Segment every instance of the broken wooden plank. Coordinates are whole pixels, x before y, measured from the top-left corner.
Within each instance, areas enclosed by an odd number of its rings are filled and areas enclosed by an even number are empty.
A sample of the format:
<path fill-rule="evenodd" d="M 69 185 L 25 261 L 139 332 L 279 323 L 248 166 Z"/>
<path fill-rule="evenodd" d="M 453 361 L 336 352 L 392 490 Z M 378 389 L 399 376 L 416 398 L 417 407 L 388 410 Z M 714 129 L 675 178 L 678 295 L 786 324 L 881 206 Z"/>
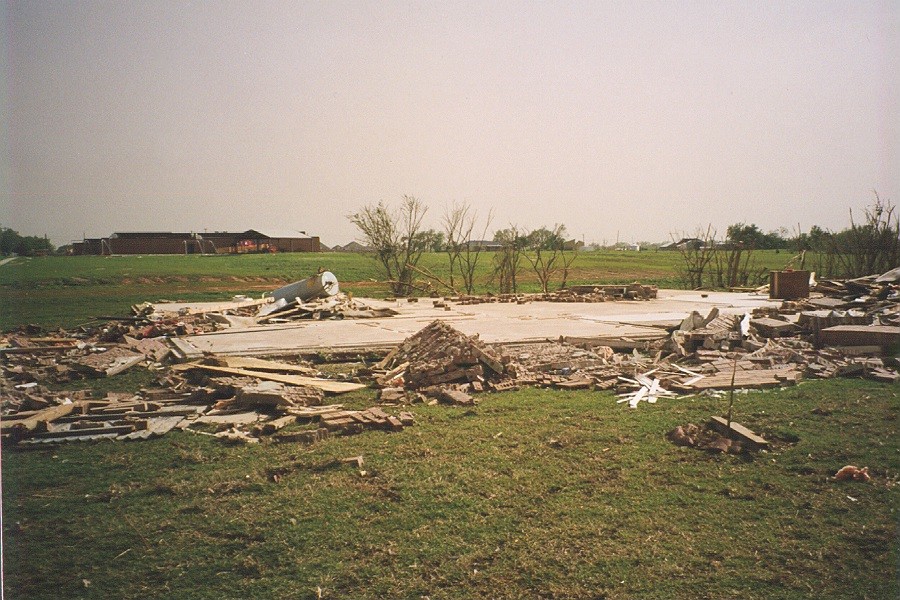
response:
<path fill-rule="evenodd" d="M 34 354 L 67 352 L 73 349 L 72 347 L 59 345 L 60 346 L 44 346 L 22 347 L 14 347 L 0 348 L 0 354 Z"/>
<path fill-rule="evenodd" d="M 114 434 L 118 435 L 135 431 L 137 428 L 135 424 L 126 424 L 122 425 L 111 425 L 103 427 L 84 428 L 80 428 L 39 432 L 34 433 L 34 437 L 41 439 L 51 439 L 108 434 Z"/>
<path fill-rule="evenodd" d="M 252 430 L 253 435 L 271 435 L 283 428 L 289 425 L 297 423 L 297 417 L 293 415 L 280 417 L 256 426 Z"/>
<path fill-rule="evenodd" d="M 236 368 L 214 366 L 197 363 L 188 363 L 172 366 L 176 370 L 186 370 L 197 369 L 210 372 L 243 376 L 284 383 L 292 385 L 317 387 L 327 393 L 334 394 L 340 394 L 365 388 L 365 385 L 348 382 L 342 382 L 312 377 L 297 375 L 289 375 Z"/>
<path fill-rule="evenodd" d="M 276 372 L 292 373 L 310 376 L 315 376 L 316 370 L 309 367 L 282 362 L 249 357 L 229 356 L 221 356 L 214 359 L 218 366 L 251 370 L 255 371 Z"/>
<path fill-rule="evenodd" d="M 735 438 L 735 437 L 743 442 L 751 444 L 759 448 L 768 448 L 769 442 L 749 429 L 736 422 L 732 421 L 729 429 L 727 420 L 721 417 L 713 416 L 710 421 L 710 426 L 718 431 L 722 434 L 728 437 Z"/>
<path fill-rule="evenodd" d="M 767 369 L 740 371 L 734 372 L 734 388 L 762 389 L 796 384 L 800 373 L 791 367 L 786 369 Z M 669 385 L 676 391 L 688 393 L 712 389 L 729 389 L 732 385 L 732 372 L 719 372 L 689 384 L 676 382 Z"/>
<path fill-rule="evenodd" d="M 149 418 L 159 418 L 182 417 L 198 414 L 204 408 L 196 406 L 184 406 L 182 407 L 168 407 L 159 410 L 145 411 L 136 411 L 132 410 L 120 412 L 93 412 L 86 414 L 80 414 L 76 415 L 72 414 L 59 417 L 54 421 L 61 423 L 80 421 L 105 421 L 122 419 L 124 417 Z"/>
<path fill-rule="evenodd" d="M 0 422 L 0 431 L 7 432 L 15 430 L 24 431 L 33 431 L 38 428 L 41 423 L 45 424 L 72 413 L 77 407 L 79 410 L 83 407 L 81 403 L 71 403 L 67 404 L 62 404 L 38 411 L 23 419 L 18 419 L 14 416 L 10 417 L 4 417 Z"/>

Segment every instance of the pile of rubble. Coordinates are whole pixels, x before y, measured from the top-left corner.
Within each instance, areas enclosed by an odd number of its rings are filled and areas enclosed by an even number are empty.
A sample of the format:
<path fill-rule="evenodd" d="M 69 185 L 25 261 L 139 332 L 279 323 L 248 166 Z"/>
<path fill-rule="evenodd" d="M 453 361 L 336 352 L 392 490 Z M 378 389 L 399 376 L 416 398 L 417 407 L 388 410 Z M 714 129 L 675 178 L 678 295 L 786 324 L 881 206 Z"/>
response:
<path fill-rule="evenodd" d="M 271 310 L 261 310 L 254 318 L 255 323 L 259 324 L 284 322 L 305 319 L 319 320 L 326 319 L 365 318 L 375 318 L 395 316 L 397 312 L 389 308 L 374 308 L 353 299 L 350 295 L 340 293 L 334 296 L 306 301 L 297 299 L 277 307 L 273 302 Z"/>
<path fill-rule="evenodd" d="M 511 303 L 524 304 L 537 301 L 554 302 L 599 302 L 625 300 L 648 300 L 658 297 L 658 287 L 637 283 L 619 285 L 575 285 L 556 291 L 544 293 L 522 294 L 509 294 L 474 296 L 463 296 L 447 298 L 446 301 L 464 305 L 471 305 L 487 303 Z"/>
<path fill-rule="evenodd" d="M 115 321 L 102 326 L 94 327 L 82 327 L 72 333 L 56 332 L 54 336 L 28 335 L 27 327 L 6 336 L 0 352 L 4 362 L 4 375 L 11 381 L 31 382 L 38 380 L 61 384 L 87 378 L 111 377 L 140 364 L 156 369 L 169 357 L 170 349 L 163 336 L 145 337 L 147 333 L 156 334 L 156 330 L 149 332 L 143 327 L 135 325 L 125 326 Z"/>
<path fill-rule="evenodd" d="M 280 301 L 246 299 L 196 309 L 174 304 L 137 305 L 133 317 L 116 318 L 99 325 L 49 333 L 26 326 L 0 339 L 2 439 L 24 443 L 85 439 L 146 439 L 177 428 L 247 442 L 269 437 L 286 441 L 313 441 L 338 433 L 355 433 L 369 428 L 396 431 L 414 423 L 411 413 L 389 414 L 379 407 L 356 411 L 325 403 L 327 396 L 363 389 L 374 381 L 383 406 L 423 402 L 474 406 L 477 393 L 536 386 L 565 390 L 582 389 L 615 390 L 619 402 L 634 407 L 668 397 L 734 388 L 768 388 L 794 384 L 806 377 L 864 377 L 890 384 L 899 380 L 900 295 L 896 281 L 863 280 L 818 282 L 811 297 L 740 315 L 723 315 L 715 308 L 706 316 L 694 312 L 670 329 L 649 330 L 641 339 L 574 338 L 492 346 L 437 319 L 404 341 L 372 368 L 365 367 L 341 379 L 325 378 L 310 365 L 242 357 L 208 356 L 197 362 L 173 365 L 168 337 L 225 327 L 249 319 L 252 323 L 300 318 L 338 318 L 363 306 L 338 293 L 302 299 L 293 283 Z M 109 394 L 99 399 L 84 391 L 50 391 L 81 379 L 113 377 L 139 366 L 155 373 L 161 386 L 134 394 Z M 637 299 L 655 296 L 655 288 L 636 284 L 629 286 L 583 286 L 557 293 L 558 299 L 582 297 L 594 302 L 607 296 Z M 546 294 L 529 297 L 493 298 L 489 301 L 547 300 Z M 261 316 L 261 309 L 281 304 Z"/>
<path fill-rule="evenodd" d="M 443 321 L 436 320 L 406 340 L 388 354 L 377 367 L 385 372 L 377 378 L 378 384 L 384 387 L 400 386 L 415 389 L 452 383 L 473 384 L 476 391 L 493 381 L 502 379 L 506 370 L 502 357 L 475 336 L 466 336 Z"/>
<path fill-rule="evenodd" d="M 377 408 L 360 411 L 346 411 L 342 405 L 324 405 L 325 397 L 365 388 L 361 383 L 322 378 L 308 366 L 258 359 L 225 357 L 168 366 L 159 378 L 163 388 L 142 390 L 136 394 L 111 393 L 95 399 L 89 391 L 53 391 L 34 381 L 3 389 L 1 431 L 4 442 L 29 444 L 50 442 L 107 439 L 131 440 L 152 438 L 179 429 L 244 442 L 255 442 L 268 436 L 277 441 L 315 441 L 336 433 L 351 434 L 367 429 L 399 430 L 414 423 L 411 415 L 406 412 L 394 417 Z M 297 425 L 290 432 L 274 435 L 287 425 Z"/>
<path fill-rule="evenodd" d="M 387 370 L 377 379 L 386 401 L 401 402 L 409 397 L 407 391 L 433 388 L 448 384 L 465 393 L 537 386 L 565 389 L 616 389 L 622 402 L 636 408 L 641 402 L 654 403 L 662 397 L 734 388 L 761 389 L 791 385 L 806 377 L 858 376 L 889 383 L 899 380 L 897 354 L 900 347 L 900 295 L 894 282 L 878 282 L 875 277 L 845 282 L 821 282 L 814 296 L 801 301 L 785 301 L 778 309 L 759 309 L 752 315 L 724 315 L 714 308 L 706 317 L 695 312 L 685 318 L 678 327 L 643 340 L 606 340 L 587 338 L 562 338 L 556 342 L 507 345 L 493 353 L 493 362 L 482 359 L 489 347 L 452 329 L 449 325 L 435 322 L 407 340 L 379 366 Z"/>

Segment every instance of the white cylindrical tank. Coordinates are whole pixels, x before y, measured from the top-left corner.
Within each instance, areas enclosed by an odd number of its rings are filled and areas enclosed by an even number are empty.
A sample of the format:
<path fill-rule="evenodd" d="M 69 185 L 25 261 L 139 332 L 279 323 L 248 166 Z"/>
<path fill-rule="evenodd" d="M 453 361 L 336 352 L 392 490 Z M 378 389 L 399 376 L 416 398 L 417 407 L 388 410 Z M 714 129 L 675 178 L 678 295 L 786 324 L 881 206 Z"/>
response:
<path fill-rule="evenodd" d="M 339 293 L 339 286 L 337 278 L 330 272 L 326 271 L 300 281 L 295 282 L 275 290 L 272 295 L 275 301 L 283 300 L 289 303 L 298 298 L 302 301 L 310 300 L 321 297 L 333 296 Z"/>

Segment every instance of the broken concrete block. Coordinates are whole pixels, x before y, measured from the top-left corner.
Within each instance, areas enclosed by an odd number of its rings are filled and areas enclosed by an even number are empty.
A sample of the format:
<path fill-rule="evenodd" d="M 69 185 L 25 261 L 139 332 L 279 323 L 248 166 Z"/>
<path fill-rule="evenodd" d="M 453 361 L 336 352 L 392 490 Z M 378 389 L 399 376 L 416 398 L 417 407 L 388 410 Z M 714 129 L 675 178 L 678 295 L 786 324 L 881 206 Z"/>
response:
<path fill-rule="evenodd" d="M 845 325 L 838 325 L 820 330 L 819 344 L 830 346 L 854 346 L 877 345 L 887 354 L 900 348 L 900 327 L 879 325 L 875 326 Z"/>
<path fill-rule="evenodd" d="M 111 377 L 121 372 L 144 361 L 145 355 L 121 348 L 112 348 L 107 351 L 91 354 L 72 363 L 73 368 L 94 377 Z"/>
<path fill-rule="evenodd" d="M 241 388 L 235 396 L 235 405 L 240 407 L 249 408 L 263 407 L 282 408 L 301 406 L 313 406 L 322 404 L 324 397 L 324 392 L 319 388 L 299 386 L 287 386 L 276 382 L 264 381 L 254 385 Z"/>

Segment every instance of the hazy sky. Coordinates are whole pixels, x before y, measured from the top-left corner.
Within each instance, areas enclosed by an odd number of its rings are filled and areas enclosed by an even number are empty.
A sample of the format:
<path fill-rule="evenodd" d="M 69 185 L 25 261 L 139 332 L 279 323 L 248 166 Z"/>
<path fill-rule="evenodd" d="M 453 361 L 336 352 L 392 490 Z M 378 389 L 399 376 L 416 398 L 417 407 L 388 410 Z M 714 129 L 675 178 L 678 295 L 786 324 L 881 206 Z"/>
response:
<path fill-rule="evenodd" d="M 662 241 L 710 222 L 722 232 L 730 222 L 754 222 L 764 229 L 822 226 L 839 229 L 877 193 L 900 204 L 900 2 L 880 2 L 604 2 L 344 2 L 4 1 L 2 8 L 0 223 L 28 234 L 48 234 L 56 244 L 123 231 L 257 230 L 275 233 L 305 230 L 327 244 L 346 243 L 358 235 L 345 216 L 368 203 L 414 195 L 429 205 L 428 224 L 437 227 L 448 202 L 469 201 L 483 216 L 493 207 L 495 229 L 514 224 L 527 228 L 564 223 L 572 236 L 591 241 Z"/>

